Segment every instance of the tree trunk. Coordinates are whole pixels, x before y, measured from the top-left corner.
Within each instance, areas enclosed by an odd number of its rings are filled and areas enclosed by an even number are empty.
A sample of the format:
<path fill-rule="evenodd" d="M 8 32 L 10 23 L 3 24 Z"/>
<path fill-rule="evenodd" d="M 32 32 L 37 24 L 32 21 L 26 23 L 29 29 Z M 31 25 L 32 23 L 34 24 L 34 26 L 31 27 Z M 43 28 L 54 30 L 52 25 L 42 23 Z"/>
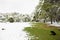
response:
<path fill-rule="evenodd" d="M 51 24 L 53 24 L 52 17 L 51 18 Z"/>
<path fill-rule="evenodd" d="M 46 17 L 44 20 L 44 24 L 46 21 Z"/>

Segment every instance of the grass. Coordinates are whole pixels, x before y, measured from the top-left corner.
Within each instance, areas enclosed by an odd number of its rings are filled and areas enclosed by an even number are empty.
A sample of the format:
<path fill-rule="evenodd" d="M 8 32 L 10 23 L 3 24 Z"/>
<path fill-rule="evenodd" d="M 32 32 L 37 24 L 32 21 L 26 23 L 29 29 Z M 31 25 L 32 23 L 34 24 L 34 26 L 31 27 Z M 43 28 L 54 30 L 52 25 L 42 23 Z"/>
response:
<path fill-rule="evenodd" d="M 59 29 L 53 26 L 48 26 L 47 24 L 41 23 L 32 23 L 32 27 L 27 27 L 23 30 L 25 31 L 30 34 L 28 34 L 29 40 L 60 40 L 60 31 L 58 30 Z M 50 31 L 55 31 L 56 35 L 55 36 L 51 35 Z"/>

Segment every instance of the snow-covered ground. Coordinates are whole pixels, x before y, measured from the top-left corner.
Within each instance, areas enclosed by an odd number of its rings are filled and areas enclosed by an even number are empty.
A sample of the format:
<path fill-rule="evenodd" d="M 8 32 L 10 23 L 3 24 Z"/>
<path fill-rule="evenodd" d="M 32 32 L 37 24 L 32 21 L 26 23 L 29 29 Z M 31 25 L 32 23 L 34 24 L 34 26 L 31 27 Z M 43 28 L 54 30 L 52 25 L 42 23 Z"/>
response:
<path fill-rule="evenodd" d="M 23 31 L 24 27 L 27 27 L 31 25 L 28 23 L 0 23 L 0 40 L 28 40 L 28 38 L 26 34 L 27 33 Z M 3 27 L 5 30 L 2 30 Z"/>
<path fill-rule="evenodd" d="M 60 27 L 60 21 L 59 23 L 55 22 L 54 21 L 52 25 L 51 22 L 47 22 L 47 24 L 50 24 L 48 25 L 53 26 Z"/>

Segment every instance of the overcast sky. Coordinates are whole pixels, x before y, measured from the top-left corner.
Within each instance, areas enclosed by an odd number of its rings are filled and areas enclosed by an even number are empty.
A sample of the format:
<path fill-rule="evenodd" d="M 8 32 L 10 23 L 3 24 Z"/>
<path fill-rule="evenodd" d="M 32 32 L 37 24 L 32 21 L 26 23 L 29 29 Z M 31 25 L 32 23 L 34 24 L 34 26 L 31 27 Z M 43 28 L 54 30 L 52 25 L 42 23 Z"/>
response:
<path fill-rule="evenodd" d="M 14 12 L 24 13 L 22 14 L 26 13 L 30 13 L 28 14 L 32 13 L 37 4 L 38 4 L 39 0 L 0 0 L 0 12 L 3 13 L 10 12 L 8 13 Z"/>

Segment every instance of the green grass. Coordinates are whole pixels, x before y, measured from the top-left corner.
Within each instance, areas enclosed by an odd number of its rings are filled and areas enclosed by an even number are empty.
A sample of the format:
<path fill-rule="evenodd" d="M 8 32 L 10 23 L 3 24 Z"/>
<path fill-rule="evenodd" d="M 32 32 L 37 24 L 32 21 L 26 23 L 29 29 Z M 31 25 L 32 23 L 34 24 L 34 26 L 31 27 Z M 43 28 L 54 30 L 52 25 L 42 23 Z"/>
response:
<path fill-rule="evenodd" d="M 33 40 L 60 40 L 60 31 L 58 30 L 59 29 L 53 26 L 48 26 L 47 24 L 41 23 L 32 23 L 32 27 L 27 27 L 23 30 L 30 34 L 27 35 L 31 37 L 28 39 Z M 56 33 L 56 35 L 55 36 L 51 35 L 50 31 L 55 31 Z"/>

